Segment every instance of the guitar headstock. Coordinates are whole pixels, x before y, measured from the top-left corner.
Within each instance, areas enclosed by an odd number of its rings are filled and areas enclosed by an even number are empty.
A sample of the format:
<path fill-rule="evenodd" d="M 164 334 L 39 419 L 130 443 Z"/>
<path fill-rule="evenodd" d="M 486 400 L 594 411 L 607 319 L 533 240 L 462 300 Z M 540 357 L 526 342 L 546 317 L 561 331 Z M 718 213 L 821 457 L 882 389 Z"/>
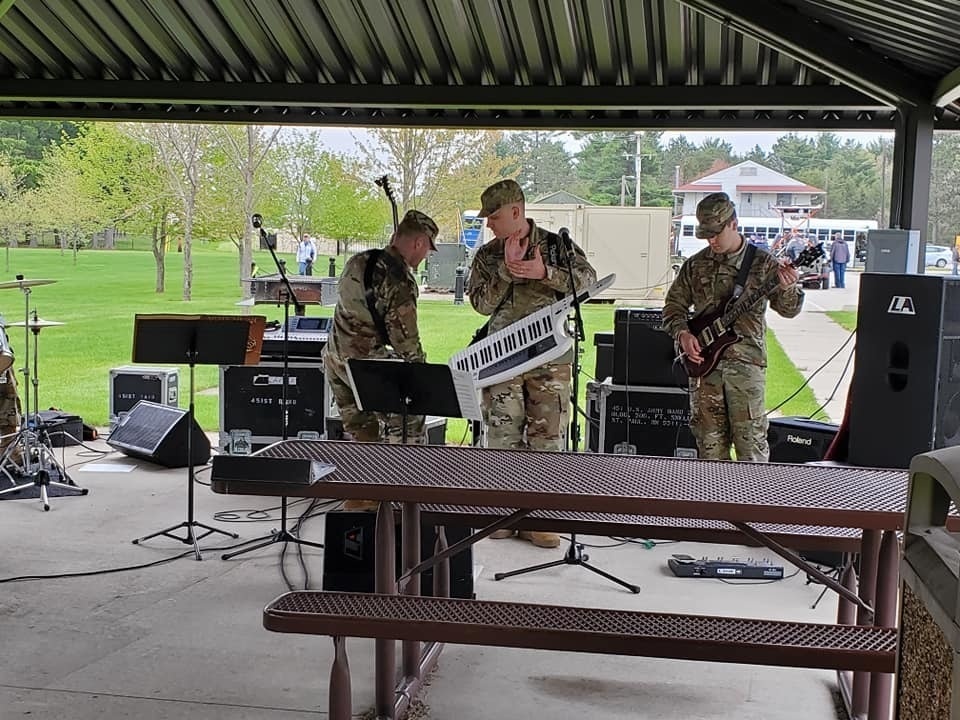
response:
<path fill-rule="evenodd" d="M 822 242 L 818 244 L 805 248 L 792 263 L 792 267 L 801 267 L 808 266 L 825 256 Z"/>
<path fill-rule="evenodd" d="M 382 188 L 388 198 L 392 203 L 396 204 L 396 200 L 393 187 L 391 186 L 388 174 L 376 179 L 375 184 Z"/>

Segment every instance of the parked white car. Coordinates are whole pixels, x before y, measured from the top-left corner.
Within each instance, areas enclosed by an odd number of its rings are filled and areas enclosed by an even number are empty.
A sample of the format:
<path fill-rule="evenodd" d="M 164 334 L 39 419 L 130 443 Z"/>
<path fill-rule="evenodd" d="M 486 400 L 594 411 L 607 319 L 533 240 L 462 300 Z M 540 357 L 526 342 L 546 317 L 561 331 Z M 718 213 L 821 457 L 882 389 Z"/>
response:
<path fill-rule="evenodd" d="M 938 268 L 945 268 L 952 263 L 952 248 L 946 246 L 932 245 L 927 245 L 925 253 L 925 266 L 934 266 Z"/>

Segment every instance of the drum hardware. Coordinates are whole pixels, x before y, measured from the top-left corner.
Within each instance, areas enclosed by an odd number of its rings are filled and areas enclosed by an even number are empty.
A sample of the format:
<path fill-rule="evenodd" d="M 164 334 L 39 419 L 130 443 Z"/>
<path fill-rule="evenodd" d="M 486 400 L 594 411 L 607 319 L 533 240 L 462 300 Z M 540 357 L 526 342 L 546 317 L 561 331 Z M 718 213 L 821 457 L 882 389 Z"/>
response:
<path fill-rule="evenodd" d="M 14 493 L 33 485 L 38 486 L 44 511 L 49 511 L 50 506 L 47 488 L 52 486 L 81 495 L 87 494 L 89 490 L 77 486 L 68 475 L 65 468 L 56 459 L 45 424 L 39 411 L 38 339 L 41 329 L 65 324 L 40 318 L 35 309 L 31 316 L 30 303 L 31 287 L 53 283 L 53 280 L 25 280 L 21 275 L 16 281 L 0 283 L 0 289 L 18 287 L 24 293 L 25 309 L 25 320 L 10 325 L 25 327 L 25 359 L 22 371 L 24 375 L 24 406 L 27 413 L 21 417 L 20 428 L 15 439 L 7 446 L 0 460 L 0 471 L 14 486 L 0 491 L 0 495 Z M 33 369 L 31 378 L 30 359 L 30 337 L 33 333 Z M 63 482 L 51 479 L 53 472 L 57 473 Z M 15 377 L 9 369 L 9 381 L 14 381 Z M 31 383 L 33 403 L 31 414 Z"/>

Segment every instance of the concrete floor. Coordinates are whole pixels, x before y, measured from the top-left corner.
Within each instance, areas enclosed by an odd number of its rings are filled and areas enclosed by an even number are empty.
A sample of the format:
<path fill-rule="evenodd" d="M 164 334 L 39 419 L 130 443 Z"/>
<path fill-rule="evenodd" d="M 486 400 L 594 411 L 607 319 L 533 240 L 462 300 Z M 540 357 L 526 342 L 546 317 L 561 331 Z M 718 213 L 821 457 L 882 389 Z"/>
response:
<path fill-rule="evenodd" d="M 229 544 L 212 535 L 203 541 L 203 562 L 187 557 L 154 567 L 83 577 L 0 583 L 0 718 L 92 720 L 106 718 L 277 720 L 324 717 L 332 644 L 327 638 L 271 634 L 260 625 L 263 605 L 288 588 L 280 576 L 280 547 L 273 546 L 225 563 L 214 548 Z M 466 720 L 528 718 L 663 719 L 813 720 L 837 718 L 835 680 L 832 672 L 456 646 L 447 647 L 416 717 Z M 88 496 L 53 498 L 50 512 L 42 512 L 38 499 L 0 501 L 0 580 L 27 575 L 46 576 L 134 566 L 174 557 L 187 547 L 164 537 L 136 547 L 130 540 L 186 519 L 186 470 L 171 470 L 116 454 L 101 457 L 70 447 L 64 457 L 74 481 L 90 490 Z M 803 574 L 767 585 L 732 585 L 713 580 L 674 578 L 665 566 L 672 552 L 701 556 L 776 559 L 764 550 L 677 542 L 647 549 L 635 544 L 589 550 L 593 564 L 643 586 L 635 596 L 583 569 L 568 566 L 494 583 L 492 573 L 561 557 L 564 549 L 544 550 L 514 539 L 480 542 L 475 553 L 478 598 L 831 622 L 837 606 L 831 593 L 813 610 L 821 586 L 806 584 Z M 272 508 L 274 499 L 217 495 L 197 485 L 197 519 L 254 538 L 276 527 L 276 522 L 235 523 L 213 520 L 214 512 Z M 355 714 L 362 715 L 373 704 L 373 643 L 354 639 L 349 644 Z M 322 550 L 304 552 L 312 589 L 321 587 Z M 298 588 L 304 584 L 293 547 L 286 555 L 287 573 Z M 305 538 L 323 540 L 323 517 L 306 522 Z M 86 471 L 80 463 L 136 467 L 132 472 Z M 585 542 L 611 546 L 610 538 L 581 538 Z M 102 440 L 90 446 L 111 450 Z"/>

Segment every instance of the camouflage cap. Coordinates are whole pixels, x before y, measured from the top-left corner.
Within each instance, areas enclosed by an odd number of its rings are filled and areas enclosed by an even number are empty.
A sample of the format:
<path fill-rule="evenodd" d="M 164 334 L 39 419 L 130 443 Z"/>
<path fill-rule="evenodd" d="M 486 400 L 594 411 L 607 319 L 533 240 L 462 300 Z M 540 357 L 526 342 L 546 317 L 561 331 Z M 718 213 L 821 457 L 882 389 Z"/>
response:
<path fill-rule="evenodd" d="M 434 241 L 438 233 L 438 227 L 434 220 L 424 213 L 417 210 L 408 210 L 398 225 L 398 234 L 421 233 L 427 235 L 432 249 L 437 250 Z"/>
<path fill-rule="evenodd" d="M 481 210 L 477 216 L 482 217 L 487 217 L 506 205 L 525 201 L 524 193 L 518 183 L 511 179 L 505 179 L 491 185 L 481 194 Z"/>
<path fill-rule="evenodd" d="M 695 233 L 698 238 L 705 239 L 717 236 L 736 214 L 734 203 L 730 201 L 728 194 L 721 192 L 709 194 L 699 202 L 696 211 L 698 223 Z"/>

